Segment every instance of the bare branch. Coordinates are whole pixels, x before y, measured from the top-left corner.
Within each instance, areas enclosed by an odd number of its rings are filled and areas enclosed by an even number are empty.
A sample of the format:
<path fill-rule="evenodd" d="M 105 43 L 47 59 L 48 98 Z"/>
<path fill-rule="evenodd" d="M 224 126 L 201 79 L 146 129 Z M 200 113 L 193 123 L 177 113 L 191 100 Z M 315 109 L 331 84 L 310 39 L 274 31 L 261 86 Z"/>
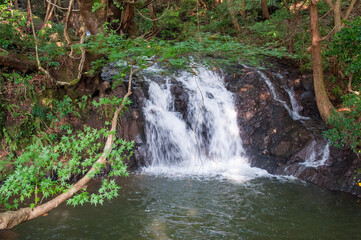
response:
<path fill-rule="evenodd" d="M 334 5 L 332 1 L 333 0 L 325 0 L 326 2 L 332 10 L 334 9 Z"/>
<path fill-rule="evenodd" d="M 79 79 L 80 80 L 82 73 L 84 65 L 86 54 L 86 52 L 83 46 L 80 47 L 81 51 L 81 58 L 78 68 L 78 74 L 77 79 Z M 80 42 L 80 44 L 84 44 L 84 42 L 86 35 L 86 28 L 84 24 L 83 24 L 81 28 L 82 34 Z"/>
<path fill-rule="evenodd" d="M 336 25 L 328 34 L 320 39 L 320 41 L 323 41 L 327 39 L 335 32 L 336 28 Z"/>
<path fill-rule="evenodd" d="M 58 9 L 64 11 L 69 9 L 67 8 L 65 8 L 55 4 L 55 3 L 50 2 L 52 1 L 46 0 L 48 3 L 58 8 Z M 81 10 L 77 9 L 73 9 L 72 12 L 78 12 Z"/>
<path fill-rule="evenodd" d="M 48 21 L 51 19 L 53 11 L 54 11 L 55 6 L 50 4 L 49 2 L 47 5 L 47 8 L 46 13 L 43 24 L 41 29 L 43 30 L 46 26 Z M 56 0 L 54 0 L 55 3 Z"/>
<path fill-rule="evenodd" d="M 153 19 L 149 18 L 144 15 L 136 8 L 135 8 L 138 13 L 144 18 L 151 21 L 157 21 L 161 19 L 167 12 L 169 10 L 170 4 L 168 3 L 167 9 L 165 11 L 160 17 Z"/>
<path fill-rule="evenodd" d="M 351 13 L 356 2 L 356 0 L 352 0 L 348 8 L 345 13 L 344 18 L 343 16 L 343 20 L 347 20 L 350 14 Z"/>
<path fill-rule="evenodd" d="M 38 40 L 36 34 L 34 25 L 33 20 L 32 12 L 31 8 L 31 4 L 30 0 L 27 0 L 28 8 L 29 8 L 30 18 L 31 25 L 32 29 L 33 37 L 35 42 L 36 60 L 37 61 L 38 69 L 44 73 L 47 77 L 53 81 L 55 81 L 51 76 L 49 72 L 44 69 L 41 65 L 39 57 L 38 48 Z"/>
<path fill-rule="evenodd" d="M 69 20 L 72 10 L 74 4 L 74 0 L 70 0 L 66 16 L 64 23 L 64 36 L 69 46 L 70 45 L 72 44 L 71 39 L 68 32 L 68 24 Z"/>
<path fill-rule="evenodd" d="M 318 18 L 320 19 L 323 19 L 325 17 L 331 12 L 334 10 L 331 9 L 327 12 L 322 16 Z"/>

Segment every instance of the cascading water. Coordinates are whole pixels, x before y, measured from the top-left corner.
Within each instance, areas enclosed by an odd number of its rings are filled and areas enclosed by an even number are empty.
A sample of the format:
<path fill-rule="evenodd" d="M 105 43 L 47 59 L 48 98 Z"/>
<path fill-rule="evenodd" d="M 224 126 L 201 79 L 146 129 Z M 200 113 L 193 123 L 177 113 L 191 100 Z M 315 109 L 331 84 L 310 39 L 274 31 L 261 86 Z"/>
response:
<path fill-rule="evenodd" d="M 294 96 L 293 89 L 289 89 L 287 86 L 283 86 L 285 90 L 289 96 L 291 104 L 292 109 L 288 105 L 285 100 L 280 99 L 271 81 L 270 80 L 262 71 L 256 70 L 256 71 L 261 77 L 265 82 L 269 88 L 274 99 L 278 102 L 282 104 L 288 112 L 290 116 L 291 116 L 293 120 L 305 120 L 309 119 L 309 118 L 301 116 L 299 112 L 299 107 L 296 100 L 294 99 L 293 94 Z M 282 78 L 282 75 L 278 74 L 278 77 Z"/>
<path fill-rule="evenodd" d="M 298 103 L 298 102 L 295 98 L 295 94 L 294 90 L 292 86 L 290 88 L 287 84 L 283 84 L 283 87 L 289 97 L 292 109 L 293 115 L 292 113 L 294 121 L 295 120 L 301 120 L 299 119 L 306 120 L 310 118 L 302 116 L 301 115 L 300 113 L 301 107 Z M 281 81 L 285 78 L 279 73 L 275 73 L 274 75 L 280 79 Z"/>
<path fill-rule="evenodd" d="M 261 79 L 264 80 L 264 81 L 270 90 L 273 99 L 282 104 L 289 114 L 293 120 L 306 120 L 310 118 L 302 116 L 301 116 L 299 112 L 300 111 L 300 107 L 294 97 L 294 92 L 292 88 L 288 88 L 288 86 L 284 85 L 283 86 L 283 87 L 289 96 L 290 104 L 291 102 L 291 106 L 292 107 L 288 106 L 287 102 L 281 99 L 275 89 L 270 79 L 261 71 L 253 68 L 244 64 L 240 64 L 245 68 L 252 69 L 260 75 Z M 280 79 L 284 79 L 282 75 L 278 73 L 274 74 Z"/>
<path fill-rule="evenodd" d="M 149 81 L 149 97 L 143 109 L 146 121 L 146 133 L 149 150 L 152 158 L 152 164 L 143 170 L 148 173 L 163 174 L 179 176 L 186 175 L 217 175 L 238 181 L 242 181 L 267 173 L 263 170 L 250 167 L 244 154 L 238 128 L 235 108 L 231 93 L 226 90 L 223 83 L 223 78 L 217 74 L 202 67 L 198 67 L 193 74 L 185 71 L 172 79 L 167 77 L 161 81 Z M 175 99 L 171 90 L 173 85 L 180 85 L 189 97 L 187 104 L 186 116 L 175 110 Z"/>
<path fill-rule="evenodd" d="M 287 105 L 286 101 L 280 99 L 271 81 L 262 71 L 256 70 L 261 77 L 265 82 L 269 88 L 274 99 L 282 104 L 291 116 L 293 120 L 308 120 L 309 118 L 300 115 L 300 107 L 294 96 L 294 91 L 292 87 L 289 87 L 285 84 L 281 85 L 288 95 L 291 104 L 291 108 Z M 329 158 L 330 152 L 328 143 L 322 144 L 316 144 L 316 141 L 313 141 L 309 149 L 310 149 L 309 153 L 305 160 L 301 165 L 308 167 L 312 167 L 316 168 L 321 166 L 326 165 L 326 163 Z M 273 74 L 282 81 L 284 76 L 278 73 Z"/>
<path fill-rule="evenodd" d="M 330 154 L 329 143 L 324 144 L 324 146 L 323 146 L 319 144 L 318 145 L 316 141 L 313 141 L 310 148 L 311 150 L 309 156 L 305 159 L 307 160 L 301 164 L 305 165 L 307 167 L 312 167 L 316 168 L 320 166 L 326 165 L 328 158 L 329 160 Z"/>

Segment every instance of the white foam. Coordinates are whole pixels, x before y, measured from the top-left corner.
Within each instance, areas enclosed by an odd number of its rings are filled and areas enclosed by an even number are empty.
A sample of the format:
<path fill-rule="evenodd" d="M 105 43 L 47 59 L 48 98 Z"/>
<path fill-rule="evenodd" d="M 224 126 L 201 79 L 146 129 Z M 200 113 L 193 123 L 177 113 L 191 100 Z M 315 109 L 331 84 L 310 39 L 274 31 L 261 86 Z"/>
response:
<path fill-rule="evenodd" d="M 231 94 L 224 86 L 224 79 L 217 74 L 202 67 L 197 67 L 196 74 L 184 72 L 178 76 L 174 76 L 178 84 L 182 85 L 189 96 L 187 108 L 187 119 L 183 119 L 181 113 L 174 111 L 174 97 L 171 93 L 172 86 L 169 82 L 157 83 L 150 80 L 149 95 L 144 112 L 146 122 L 146 131 L 148 147 L 152 156 L 152 163 L 147 167 L 142 169 L 145 174 L 164 175 L 172 177 L 218 177 L 238 182 L 244 182 L 256 177 L 269 175 L 265 170 L 250 167 L 244 152 L 237 122 L 237 115 Z"/>
<path fill-rule="evenodd" d="M 323 147 L 319 145 L 317 147 L 315 141 L 313 141 L 311 145 L 312 150 L 310 154 L 306 159 L 305 162 L 301 163 L 301 164 L 306 166 L 307 167 L 312 167 L 316 168 L 322 166 L 327 165 L 327 160 L 329 159 L 330 153 L 329 147 L 329 143 L 326 143 Z"/>

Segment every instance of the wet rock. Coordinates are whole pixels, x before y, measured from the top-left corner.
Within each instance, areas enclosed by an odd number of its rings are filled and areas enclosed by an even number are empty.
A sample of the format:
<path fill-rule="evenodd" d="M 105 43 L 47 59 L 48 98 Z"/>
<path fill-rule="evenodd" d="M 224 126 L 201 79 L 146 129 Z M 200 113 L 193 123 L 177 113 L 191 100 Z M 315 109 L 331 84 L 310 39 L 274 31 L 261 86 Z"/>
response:
<path fill-rule="evenodd" d="M 182 115 L 183 119 L 187 119 L 188 105 L 189 96 L 187 92 L 185 91 L 184 87 L 180 84 L 175 84 L 177 85 L 172 85 L 171 90 L 172 93 L 174 98 L 174 110 L 180 112 Z"/>
<path fill-rule="evenodd" d="M 108 63 L 102 70 L 101 75 L 102 80 L 106 82 L 110 83 L 113 81 L 114 77 L 118 75 L 125 69 L 127 65 L 125 61 L 125 63 L 119 62 Z"/>
<path fill-rule="evenodd" d="M 303 86 L 306 91 L 313 91 L 314 89 L 313 84 L 313 80 L 312 75 L 302 75 L 301 78 L 301 82 Z"/>
<path fill-rule="evenodd" d="M 322 132 L 328 128 L 321 122 L 314 96 L 312 76 L 300 74 L 294 67 L 287 67 L 287 65 L 276 63 L 271 71 L 264 72 L 271 82 L 278 97 L 291 108 L 284 86 L 294 90 L 295 98 L 300 105 L 300 115 L 309 118 L 301 120 L 293 120 L 283 104 L 275 100 L 268 86 L 252 68 L 245 68 L 240 65 L 239 74 L 225 74 L 226 87 L 234 94 L 237 111 L 241 137 L 251 165 L 265 169 L 271 173 L 286 175 L 292 175 L 311 183 L 330 189 L 343 191 L 361 196 L 361 187 L 357 186 L 356 178 L 358 169 L 361 165 L 361 161 L 349 150 L 341 150 L 330 147 L 328 159 L 324 165 L 310 167 L 306 162 L 313 158 L 318 161 L 323 157 L 323 150 L 326 143 L 322 136 Z"/>
<path fill-rule="evenodd" d="M 300 99 L 300 103 L 303 107 L 301 113 L 302 114 L 309 117 L 320 120 L 320 116 L 318 111 L 317 109 L 317 105 L 315 101 L 315 96 L 314 91 L 306 91 L 302 93 Z"/>
<path fill-rule="evenodd" d="M 290 141 L 285 141 L 281 140 L 283 141 L 278 142 L 274 145 L 276 146 L 270 148 L 270 153 L 276 156 L 282 156 L 289 157 L 290 151 L 292 147 Z"/>

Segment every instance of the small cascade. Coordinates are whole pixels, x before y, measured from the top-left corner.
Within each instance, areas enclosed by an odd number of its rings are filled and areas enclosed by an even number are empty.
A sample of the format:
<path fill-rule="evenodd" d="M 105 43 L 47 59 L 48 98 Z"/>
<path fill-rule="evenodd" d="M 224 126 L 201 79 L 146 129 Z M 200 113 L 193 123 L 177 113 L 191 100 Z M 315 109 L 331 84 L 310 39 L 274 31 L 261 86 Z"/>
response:
<path fill-rule="evenodd" d="M 287 93 L 290 99 L 291 107 L 287 104 L 287 102 L 281 99 L 277 93 L 271 81 L 262 71 L 258 70 L 255 71 L 261 76 L 261 78 L 264 80 L 271 92 L 272 97 L 278 102 L 282 104 L 285 108 L 293 120 L 305 120 L 309 119 L 309 118 L 301 116 L 299 112 L 300 108 L 295 98 L 294 97 L 294 93 L 293 89 L 288 88 L 288 86 L 283 85 L 283 87 Z M 282 75 L 278 74 L 276 75 L 281 79 L 283 78 Z"/>
<path fill-rule="evenodd" d="M 147 173 L 162 174 L 177 176 L 190 175 L 215 175 L 239 181 L 244 181 L 259 175 L 265 175 L 266 171 L 250 167 L 245 156 L 240 137 L 235 108 L 232 95 L 224 88 L 224 79 L 217 74 L 202 67 L 198 67 L 193 74 L 185 71 L 175 77 L 163 77 L 159 80 L 146 79 L 149 83 L 149 96 L 143 109 L 146 121 L 146 130 L 147 142 L 152 160 L 151 164 L 143 170 Z M 186 104 L 185 113 L 176 110 L 175 105 L 177 100 L 172 91 L 175 86 L 180 87 L 188 97 Z"/>
<path fill-rule="evenodd" d="M 306 120 L 310 118 L 306 117 L 300 115 L 300 110 L 301 112 L 302 108 L 298 103 L 298 102 L 295 97 L 295 93 L 293 87 L 290 87 L 286 84 L 284 84 L 282 85 L 287 94 L 288 94 L 292 108 L 293 115 L 293 119 L 296 120 Z M 279 79 L 283 80 L 283 76 L 279 73 L 275 73 L 274 75 L 276 75 Z"/>
<path fill-rule="evenodd" d="M 313 141 L 311 144 L 310 148 L 312 149 L 310 152 L 309 156 L 305 159 L 307 160 L 301 164 L 307 167 L 312 167 L 317 168 L 317 167 L 326 165 L 328 158 L 329 160 L 330 154 L 329 143 L 327 143 L 324 145 L 318 144 L 317 146 L 316 141 Z"/>

